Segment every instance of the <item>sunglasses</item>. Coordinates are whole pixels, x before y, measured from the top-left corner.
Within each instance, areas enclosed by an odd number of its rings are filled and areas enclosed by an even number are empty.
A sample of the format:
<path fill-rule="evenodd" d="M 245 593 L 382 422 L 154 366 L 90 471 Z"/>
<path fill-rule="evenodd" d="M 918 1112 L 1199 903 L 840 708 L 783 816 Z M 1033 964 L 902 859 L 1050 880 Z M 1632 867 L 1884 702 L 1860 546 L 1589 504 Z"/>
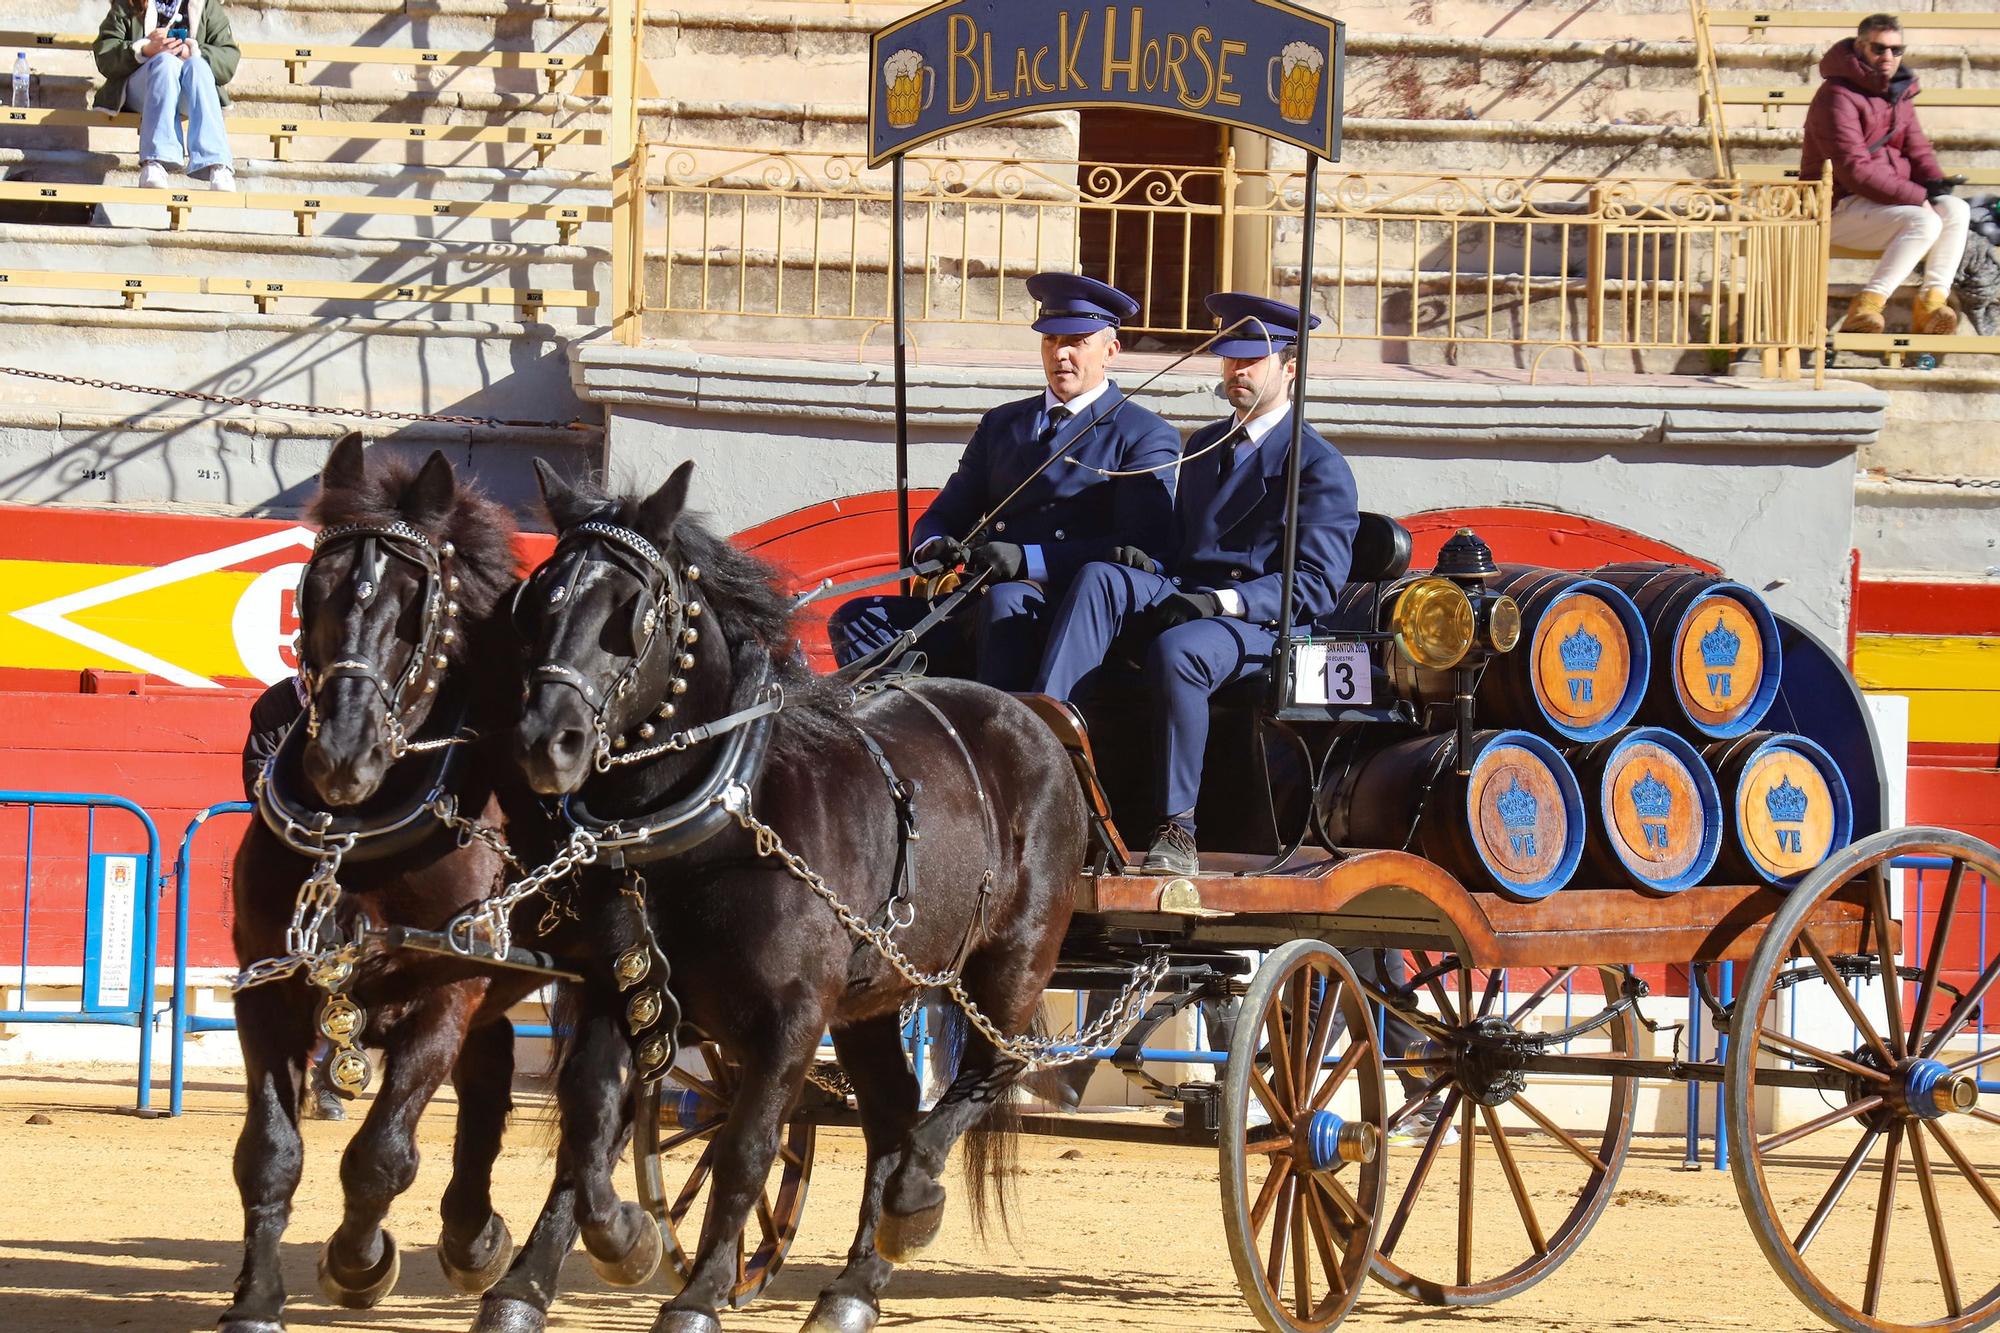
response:
<path fill-rule="evenodd" d="M 1901 57 L 1906 49 L 1906 45 L 1891 45 L 1872 41 L 1867 43 L 1870 53 L 1879 57 L 1888 56 Z"/>

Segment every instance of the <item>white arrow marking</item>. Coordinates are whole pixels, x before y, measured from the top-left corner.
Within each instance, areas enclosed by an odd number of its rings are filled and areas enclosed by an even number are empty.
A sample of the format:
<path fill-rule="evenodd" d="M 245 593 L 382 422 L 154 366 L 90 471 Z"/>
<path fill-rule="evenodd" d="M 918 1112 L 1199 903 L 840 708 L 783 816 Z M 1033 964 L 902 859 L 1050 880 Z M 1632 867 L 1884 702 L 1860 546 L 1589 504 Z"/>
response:
<path fill-rule="evenodd" d="M 142 671 L 190 688 L 220 688 L 216 682 L 102 633 L 76 624 L 67 617 L 91 608 L 208 573 L 218 571 L 295 545 L 310 548 L 315 536 L 312 528 L 294 526 L 209 552 L 205 552 L 14 611 L 12 616 L 37 628 Z"/>

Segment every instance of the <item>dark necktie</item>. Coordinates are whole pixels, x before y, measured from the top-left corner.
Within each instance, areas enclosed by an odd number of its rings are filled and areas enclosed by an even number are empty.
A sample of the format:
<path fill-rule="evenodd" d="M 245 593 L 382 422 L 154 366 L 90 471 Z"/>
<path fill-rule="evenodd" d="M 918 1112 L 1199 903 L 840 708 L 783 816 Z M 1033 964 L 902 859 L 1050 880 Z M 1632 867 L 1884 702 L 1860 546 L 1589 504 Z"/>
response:
<path fill-rule="evenodd" d="M 1241 427 L 1232 427 L 1217 445 L 1218 461 L 1217 465 L 1218 477 L 1218 490 L 1225 486 L 1235 468 L 1237 450 L 1242 438 Z"/>
<path fill-rule="evenodd" d="M 1057 405 L 1048 410 L 1046 424 L 1038 438 L 1038 446 L 1045 452 L 1052 446 L 1063 425 L 1071 415 L 1070 409 L 1062 405 Z"/>

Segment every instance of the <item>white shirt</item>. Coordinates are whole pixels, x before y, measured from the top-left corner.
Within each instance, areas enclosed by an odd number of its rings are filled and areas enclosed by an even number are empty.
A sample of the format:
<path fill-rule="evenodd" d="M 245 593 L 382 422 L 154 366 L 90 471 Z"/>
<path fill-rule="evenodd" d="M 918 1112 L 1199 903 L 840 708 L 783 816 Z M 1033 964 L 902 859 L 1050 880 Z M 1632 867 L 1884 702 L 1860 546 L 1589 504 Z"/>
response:
<path fill-rule="evenodd" d="M 1104 395 L 1112 383 L 1107 379 L 1101 381 L 1092 389 L 1077 395 L 1066 403 L 1057 398 L 1052 389 L 1045 387 L 1042 409 L 1035 422 L 1035 432 L 1037 439 L 1047 427 L 1050 414 L 1060 406 L 1070 415 L 1064 424 L 1084 414 L 1091 405 Z M 1026 576 L 1033 581 L 1046 583 L 1048 577 L 1045 557 L 1041 545 L 1028 545 L 1023 547 Z"/>
<path fill-rule="evenodd" d="M 1234 466 L 1243 466 L 1247 455 L 1254 453 L 1289 410 L 1291 405 L 1286 398 L 1246 422 L 1239 420 L 1240 437 L 1233 446 L 1235 454 Z M 1245 605 L 1241 594 L 1234 588 L 1214 589 L 1223 615 L 1241 619 L 1245 614 Z"/>

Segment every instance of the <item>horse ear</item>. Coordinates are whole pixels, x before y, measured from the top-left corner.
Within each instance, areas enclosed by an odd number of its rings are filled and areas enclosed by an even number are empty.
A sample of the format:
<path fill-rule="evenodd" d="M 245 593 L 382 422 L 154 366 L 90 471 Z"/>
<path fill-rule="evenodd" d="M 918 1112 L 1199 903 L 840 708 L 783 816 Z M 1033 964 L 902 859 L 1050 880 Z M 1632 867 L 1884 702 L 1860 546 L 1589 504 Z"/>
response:
<path fill-rule="evenodd" d="M 442 451 L 433 451 L 419 472 L 405 497 L 409 517 L 421 526 L 436 524 L 448 516 L 456 499 L 456 477 L 451 463 Z"/>
<path fill-rule="evenodd" d="M 358 489 L 363 484 L 365 469 L 363 436 L 357 431 L 352 431 L 340 438 L 333 447 L 320 475 L 321 488 L 326 491 L 341 491 Z"/>
<path fill-rule="evenodd" d="M 694 464 L 690 458 L 679 465 L 662 486 L 640 506 L 639 516 L 642 529 L 657 542 L 665 539 L 685 507 Z"/>
<path fill-rule="evenodd" d="M 558 530 L 565 530 L 585 520 L 600 507 L 599 503 L 572 486 L 543 458 L 535 458 L 534 466 L 545 509 Z"/>

